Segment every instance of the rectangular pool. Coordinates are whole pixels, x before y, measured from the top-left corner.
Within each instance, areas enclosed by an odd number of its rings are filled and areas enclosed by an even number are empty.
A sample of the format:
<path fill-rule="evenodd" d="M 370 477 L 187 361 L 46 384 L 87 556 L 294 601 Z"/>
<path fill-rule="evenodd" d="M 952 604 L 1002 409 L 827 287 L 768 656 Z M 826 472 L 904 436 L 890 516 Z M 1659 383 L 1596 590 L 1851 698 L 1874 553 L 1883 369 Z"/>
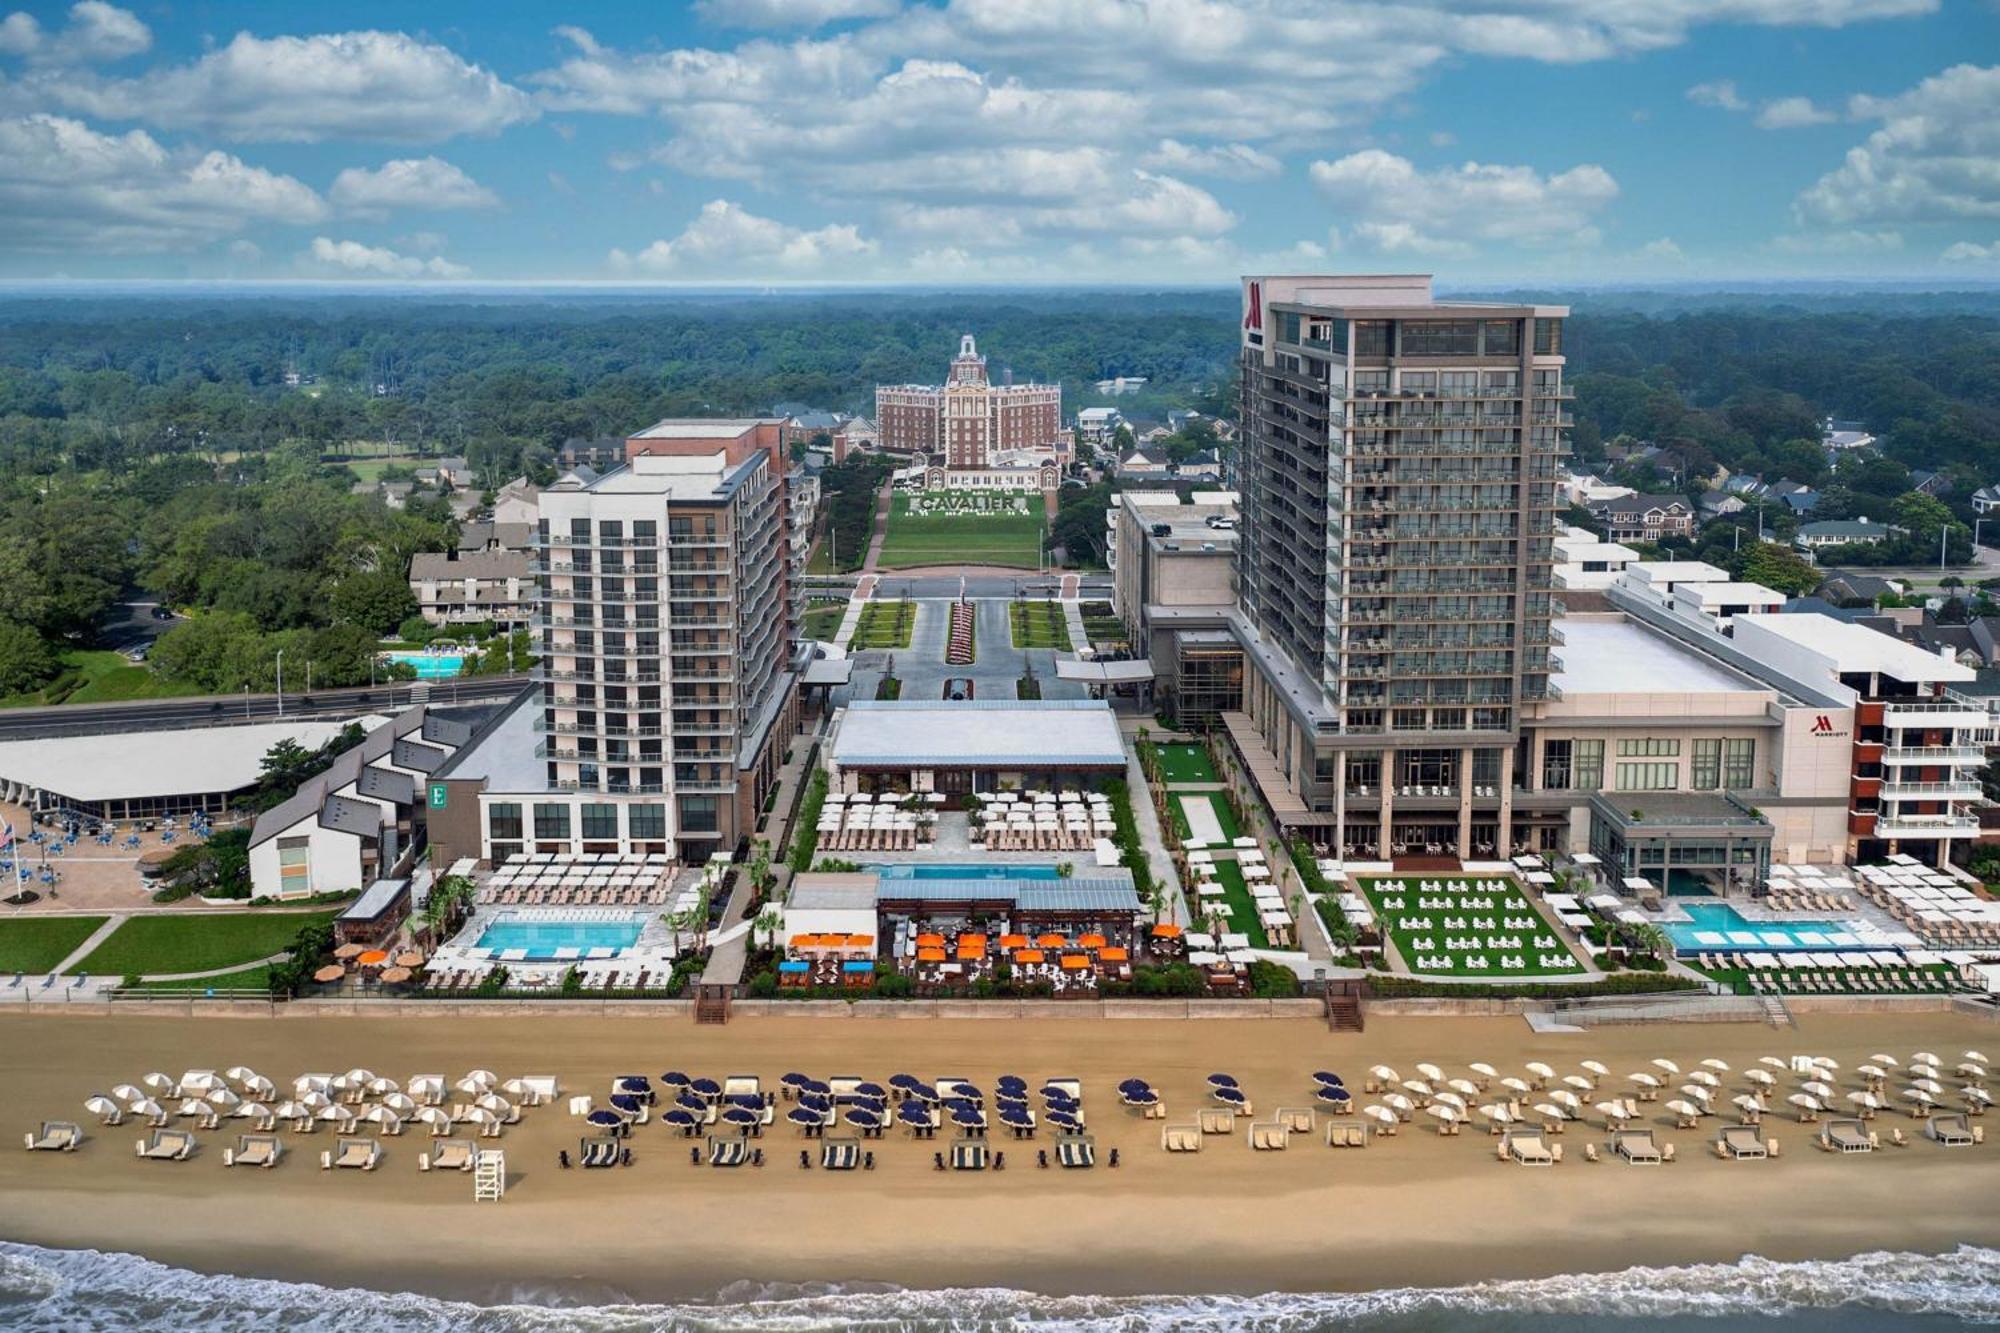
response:
<path fill-rule="evenodd" d="M 978 879 L 1053 880 L 1060 878 L 1057 866 L 1053 864 L 1010 864 L 984 862 L 969 864 L 885 864 L 872 866 L 880 879 L 905 880 L 955 880 Z"/>
<path fill-rule="evenodd" d="M 646 920 L 642 915 L 622 920 L 573 920 L 528 918 L 503 914 L 488 925 L 477 941 L 477 947 L 491 950 L 496 958 L 506 951 L 525 950 L 524 961 L 551 961 L 556 959 L 558 950 L 572 949 L 585 956 L 593 949 L 625 950 L 637 942 Z"/>
<path fill-rule="evenodd" d="M 1726 904 L 1694 904 L 1678 903 L 1691 919 L 1684 923 L 1666 923 L 1663 927 L 1679 953 L 1748 950 L 1771 952 L 1865 948 L 1854 932 L 1854 923 L 1840 920 L 1776 922 L 1751 922 Z"/>
<path fill-rule="evenodd" d="M 461 673 L 466 659 L 466 654 L 404 651 L 395 651 L 383 654 L 384 658 L 391 662 L 409 665 L 420 679 L 436 679 L 453 677 Z"/>

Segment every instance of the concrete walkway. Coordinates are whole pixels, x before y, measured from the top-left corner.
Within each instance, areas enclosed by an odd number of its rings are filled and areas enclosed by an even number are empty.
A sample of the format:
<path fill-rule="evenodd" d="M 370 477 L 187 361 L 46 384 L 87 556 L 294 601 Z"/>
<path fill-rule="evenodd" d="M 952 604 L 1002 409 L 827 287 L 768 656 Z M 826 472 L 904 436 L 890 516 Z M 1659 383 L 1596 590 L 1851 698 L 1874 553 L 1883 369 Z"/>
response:
<path fill-rule="evenodd" d="M 1080 601 L 1073 594 L 1064 596 L 1059 603 L 1062 609 L 1073 653 L 1080 653 L 1091 646 L 1080 610 Z"/>
<path fill-rule="evenodd" d="M 887 526 L 892 504 L 893 481 L 885 480 L 879 492 L 871 526 L 871 535 L 867 552 L 861 567 L 862 573 L 873 573 L 877 571 L 879 557 L 886 538 Z"/>
<path fill-rule="evenodd" d="M 121 914 L 110 917 L 52 970 L 56 974 L 66 973 L 72 970 L 125 922 L 126 916 Z"/>
<path fill-rule="evenodd" d="M 859 578 L 833 639 L 835 644 L 844 648 L 848 646 L 857 629 L 860 618 L 878 583 L 877 575 L 865 574 Z"/>
<path fill-rule="evenodd" d="M 247 963 L 241 963 L 221 968 L 178 974 L 143 974 L 141 980 L 147 982 L 158 982 L 205 979 L 215 977 L 224 977 L 283 962 L 292 955 L 288 952 L 274 955 Z"/>
<path fill-rule="evenodd" d="M 1150 797 L 1150 789 L 1139 762 L 1132 732 L 1121 728 L 1127 760 L 1125 778 L 1137 829 L 1154 878 L 1167 886 L 1164 906 L 1158 920 L 1188 926 L 1190 922 L 1187 910 L 1185 889 L 1170 855 L 1166 851 L 1163 834 Z"/>

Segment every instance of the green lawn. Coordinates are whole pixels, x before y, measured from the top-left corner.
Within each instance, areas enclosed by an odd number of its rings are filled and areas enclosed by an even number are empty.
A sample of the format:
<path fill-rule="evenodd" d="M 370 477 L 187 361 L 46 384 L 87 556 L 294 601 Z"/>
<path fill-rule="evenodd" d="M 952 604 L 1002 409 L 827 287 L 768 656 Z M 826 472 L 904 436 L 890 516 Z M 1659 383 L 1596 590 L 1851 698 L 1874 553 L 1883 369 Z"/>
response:
<path fill-rule="evenodd" d="M 847 608 L 848 603 L 844 602 L 816 605 L 805 612 L 802 620 L 801 637 L 821 641 L 831 641 L 836 633 Z"/>
<path fill-rule="evenodd" d="M 103 916 L 81 917 L 46 917 L 24 916 L 0 921 L 0 972 L 47 973 L 79 946 L 109 918 Z"/>
<path fill-rule="evenodd" d="M 1177 743 L 1157 746 L 1162 774 L 1168 783 L 1214 783 L 1220 780 L 1211 763 L 1205 747 L 1195 743 Z"/>
<path fill-rule="evenodd" d="M 1093 646 L 1107 646 L 1127 643 L 1129 638 L 1122 620 L 1114 616 L 1083 616 L 1082 621 L 1087 636 Z"/>
<path fill-rule="evenodd" d="M 1038 569 L 1045 513 L 1039 494 L 1026 495 L 1027 513 L 922 515 L 910 512 L 911 496 L 899 494 L 894 497 L 878 567 L 896 569 L 932 565 L 982 564 Z"/>
<path fill-rule="evenodd" d="M 329 912 L 248 912 L 211 915 L 195 914 L 136 917 L 127 921 L 74 969 L 100 976 L 194 972 L 245 964 L 287 951 L 302 928 L 331 921 L 337 913 Z"/>
<path fill-rule="evenodd" d="M 352 470 L 361 481 L 371 483 L 378 481 L 387 467 L 398 466 L 413 469 L 424 465 L 426 460 L 411 456 L 384 456 L 371 458 L 350 460 L 343 465 Z"/>
<path fill-rule="evenodd" d="M 1253 947 L 1264 948 L 1270 945 L 1240 867 L 1232 860 L 1220 860 L 1216 862 L 1217 873 L 1215 877 L 1225 890 L 1224 902 L 1230 915 L 1228 929 L 1247 934 Z M 1197 898 L 1194 905 L 1197 915 L 1205 924 L 1206 918 L 1201 915 L 1201 900 Z"/>
<path fill-rule="evenodd" d="M 1073 647 L 1061 605 L 1052 601 L 1015 601 L 1010 604 L 1010 619 L 1013 644 L 1018 649 L 1052 649 L 1067 652 Z"/>
<path fill-rule="evenodd" d="M 915 614 L 914 603 L 906 600 L 871 600 L 864 606 L 849 646 L 854 649 L 907 649 L 911 643 Z"/>
<path fill-rule="evenodd" d="M 1584 969 L 1568 947 L 1527 901 L 1517 884 L 1508 878 L 1497 893 L 1476 893 L 1476 900 L 1491 899 L 1493 906 L 1421 906 L 1420 899 L 1436 903 L 1473 890 L 1474 881 L 1465 877 L 1433 880 L 1415 877 L 1366 879 L 1359 883 L 1408 970 L 1424 975 L 1507 980 L 1583 973 Z M 1484 941 L 1488 937 L 1521 938 L 1521 947 L 1464 947 L 1463 941 L 1475 937 Z M 1543 966 L 1541 959 L 1559 954 L 1565 959 L 1561 966 Z M 1419 887 L 1420 882 L 1440 883 L 1443 887 L 1426 896 Z M 1521 958 L 1526 966 L 1505 967 L 1504 958 Z M 1417 958 L 1444 961 L 1419 968 Z M 1508 921 L 1533 921 L 1528 927 L 1508 926 Z M 1415 928 L 1403 929 L 1404 922 L 1420 923 Z M 1485 966 L 1471 966 L 1471 962 L 1484 959 Z M 1384 900 L 1396 900 L 1401 906 L 1391 906 Z"/>
<path fill-rule="evenodd" d="M 1230 808 L 1220 792 L 1174 794 L 1171 790 L 1167 795 L 1169 811 L 1177 833 L 1184 841 L 1193 835 L 1182 804 L 1183 800 L 1207 801 L 1214 812 L 1226 839 L 1233 841 L 1241 833 Z"/>
<path fill-rule="evenodd" d="M 134 663 L 115 650 L 72 649 L 61 654 L 62 673 L 44 689 L 0 698 L 0 707 L 26 707 L 66 703 L 111 702 L 134 699 L 174 697 L 200 693 L 199 687 L 160 679 L 146 665 Z"/>

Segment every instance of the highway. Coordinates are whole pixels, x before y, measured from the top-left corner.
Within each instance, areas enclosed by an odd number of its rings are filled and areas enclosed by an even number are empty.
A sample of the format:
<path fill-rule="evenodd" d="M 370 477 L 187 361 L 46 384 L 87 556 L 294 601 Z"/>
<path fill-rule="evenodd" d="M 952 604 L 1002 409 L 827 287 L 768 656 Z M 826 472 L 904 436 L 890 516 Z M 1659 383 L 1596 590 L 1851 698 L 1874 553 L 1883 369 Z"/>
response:
<path fill-rule="evenodd" d="M 422 701 L 440 705 L 494 701 L 510 697 L 529 682 L 526 673 L 376 686 L 288 693 L 281 698 L 270 694 L 194 697 L 0 710 L 0 741 L 129 731 L 171 729 L 272 721 L 294 716 L 319 719 L 355 717 L 370 713 L 390 713 Z"/>

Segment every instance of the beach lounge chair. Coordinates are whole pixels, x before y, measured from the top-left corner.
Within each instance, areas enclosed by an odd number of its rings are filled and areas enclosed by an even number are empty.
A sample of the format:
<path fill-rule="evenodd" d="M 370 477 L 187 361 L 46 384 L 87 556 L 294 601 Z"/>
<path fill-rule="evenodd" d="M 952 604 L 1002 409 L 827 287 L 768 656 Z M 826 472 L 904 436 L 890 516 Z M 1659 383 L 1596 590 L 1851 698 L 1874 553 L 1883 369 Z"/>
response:
<path fill-rule="evenodd" d="M 1610 1146 L 1615 1153 L 1633 1165 L 1661 1165 L 1662 1155 L 1651 1130 L 1626 1130 L 1615 1135 Z"/>
<path fill-rule="evenodd" d="M 1277 1108 L 1274 1113 L 1274 1120 L 1293 1132 L 1309 1134 L 1316 1128 L 1316 1112 L 1311 1108 Z"/>
<path fill-rule="evenodd" d="M 1716 1141 L 1717 1155 L 1727 1160 L 1741 1161 L 1765 1159 L 1768 1155 L 1766 1147 L 1753 1126 L 1743 1125 L 1723 1127 Z"/>
<path fill-rule="evenodd" d="M 335 1150 L 320 1152 L 320 1169 L 327 1170 L 336 1168 L 371 1171 L 378 1166 L 382 1156 L 381 1144 L 374 1138 L 344 1137 L 337 1138 Z"/>
<path fill-rule="evenodd" d="M 1860 1121 L 1852 1119 L 1835 1119 L 1826 1121 L 1821 1126 L 1818 1141 L 1823 1149 L 1844 1154 L 1871 1152 L 1875 1146 Z"/>
<path fill-rule="evenodd" d="M 1362 1123 L 1329 1122 L 1326 1129 L 1326 1141 L 1329 1147 L 1346 1147 L 1363 1148 L 1368 1146 L 1370 1135 L 1370 1127 Z"/>
<path fill-rule="evenodd" d="M 961 1171 L 974 1171 L 986 1169 L 988 1162 L 988 1152 L 985 1144 L 975 1140 L 961 1140 L 952 1145 L 950 1156 L 950 1169 Z"/>
<path fill-rule="evenodd" d="M 449 1138 L 434 1141 L 429 1151 L 418 1156 L 419 1171 L 444 1170 L 470 1171 L 473 1167 L 477 1154 L 475 1146 L 470 1140 Z"/>
<path fill-rule="evenodd" d="M 1545 1144 L 1539 1130 L 1516 1130 L 1503 1135 L 1499 1151 L 1500 1160 L 1514 1162 L 1524 1166 L 1550 1166 L 1557 1159 L 1549 1146 Z"/>
<path fill-rule="evenodd" d="M 711 1167 L 740 1167 L 749 1160 L 749 1145 L 746 1139 L 738 1137 L 721 1137 L 711 1136 L 707 1141 L 707 1161 Z"/>
<path fill-rule="evenodd" d="M 1169 1152 L 1200 1152 L 1202 1145 L 1203 1136 L 1199 1125 L 1183 1125 L 1179 1126 L 1163 1126 L 1161 1132 L 1161 1148 Z"/>
<path fill-rule="evenodd" d="M 243 1134 L 238 1136 L 236 1147 L 224 1150 L 224 1166 L 275 1167 L 282 1156 L 283 1148 L 281 1140 L 274 1134 Z"/>
<path fill-rule="evenodd" d="M 1280 1122 L 1265 1122 L 1248 1125 L 1247 1140 L 1254 1150 L 1264 1151 L 1283 1150 L 1288 1147 L 1290 1129 L 1287 1124 Z"/>
<path fill-rule="evenodd" d="M 31 1151 L 74 1151 L 82 1141 L 82 1130 L 72 1122 L 45 1121 L 40 1124 L 38 1132 L 25 1135 L 27 1149 Z"/>
<path fill-rule="evenodd" d="M 822 1143 L 820 1165 L 824 1170 L 855 1170 L 860 1163 L 861 1151 L 859 1139 L 853 1136 L 843 1136 L 826 1139 Z"/>
<path fill-rule="evenodd" d="M 1924 1134 L 1942 1147 L 1972 1146 L 1975 1139 L 1968 1117 L 1961 1113 L 1933 1114 L 1926 1119 Z"/>
<path fill-rule="evenodd" d="M 1095 1165 L 1094 1138 L 1088 1135 L 1063 1134 L 1057 1136 L 1055 1142 L 1057 1159 L 1060 1165 L 1069 1169 L 1088 1169 Z"/>
<path fill-rule="evenodd" d="M 615 1139 L 580 1139 L 578 1161 L 581 1167 L 588 1169 L 606 1168 L 616 1165 L 620 1158 L 621 1145 Z"/>
<path fill-rule="evenodd" d="M 148 1137 L 137 1141 L 136 1148 L 138 1157 L 156 1160 L 186 1160 L 191 1156 L 196 1144 L 195 1136 L 191 1132 L 169 1129 L 156 1129 Z"/>
<path fill-rule="evenodd" d="M 1233 1132 L 1235 1124 L 1235 1112 L 1227 1107 L 1203 1107 L 1198 1109 L 1198 1117 L 1197 1124 L 1203 1134 L 1228 1134 Z"/>

